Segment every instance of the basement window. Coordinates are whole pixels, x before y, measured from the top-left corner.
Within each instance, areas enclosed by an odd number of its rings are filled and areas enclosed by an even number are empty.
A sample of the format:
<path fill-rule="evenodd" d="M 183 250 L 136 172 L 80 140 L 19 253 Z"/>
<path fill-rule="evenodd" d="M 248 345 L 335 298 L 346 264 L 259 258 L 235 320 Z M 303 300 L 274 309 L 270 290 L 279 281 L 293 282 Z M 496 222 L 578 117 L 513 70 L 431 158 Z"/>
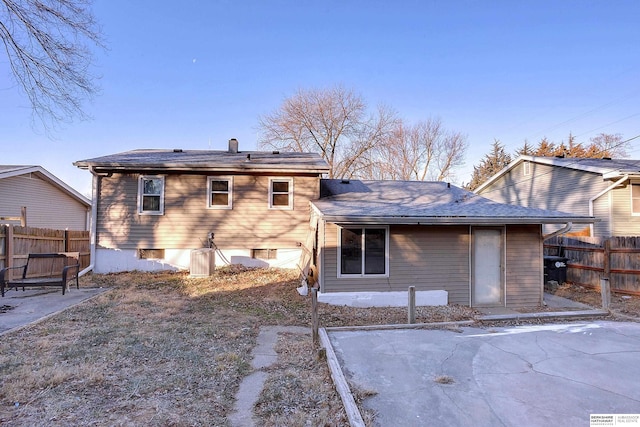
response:
<path fill-rule="evenodd" d="M 272 260 L 277 259 L 277 249 L 254 249 L 252 250 L 253 254 L 253 258 L 258 259 L 268 260 Z"/>
<path fill-rule="evenodd" d="M 139 259 L 148 259 L 152 260 L 157 259 L 164 259 L 165 255 L 165 250 L 163 249 L 139 249 L 138 252 Z"/>

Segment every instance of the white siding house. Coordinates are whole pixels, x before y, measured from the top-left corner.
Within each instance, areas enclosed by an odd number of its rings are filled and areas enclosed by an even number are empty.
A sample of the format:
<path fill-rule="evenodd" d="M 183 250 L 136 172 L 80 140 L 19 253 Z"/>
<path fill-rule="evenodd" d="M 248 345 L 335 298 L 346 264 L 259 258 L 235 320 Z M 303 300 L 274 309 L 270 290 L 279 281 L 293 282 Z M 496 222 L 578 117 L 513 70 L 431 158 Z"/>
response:
<path fill-rule="evenodd" d="M 598 237 L 640 235 L 640 160 L 621 159 L 562 158 L 550 157 L 521 156 L 476 189 L 476 193 L 494 201 L 522 206 L 564 211 L 579 215 L 591 215 L 599 220 L 590 226 L 574 227 L 572 231 L 584 235 Z"/>
<path fill-rule="evenodd" d="M 30 227 L 76 230 L 88 230 L 90 221 L 91 201 L 40 166 L 30 166 L 0 165 L 0 217 L 7 218 L 17 218 L 21 216 L 23 208 L 26 208 L 26 225 Z M 13 220 L 4 220 L 1 222 L 18 225 L 22 222 L 18 219 Z"/>

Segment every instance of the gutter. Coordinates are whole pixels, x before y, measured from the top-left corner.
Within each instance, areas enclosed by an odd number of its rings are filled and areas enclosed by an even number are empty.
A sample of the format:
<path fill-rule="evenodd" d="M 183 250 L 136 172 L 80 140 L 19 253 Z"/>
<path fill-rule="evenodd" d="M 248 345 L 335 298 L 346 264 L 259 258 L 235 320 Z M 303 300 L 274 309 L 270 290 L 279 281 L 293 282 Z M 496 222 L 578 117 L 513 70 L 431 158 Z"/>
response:
<path fill-rule="evenodd" d="M 543 241 L 564 233 L 569 232 L 572 228 L 572 222 L 568 222 L 565 226 L 560 229 L 546 235 L 543 235 Z"/>
<path fill-rule="evenodd" d="M 594 205 L 594 201 L 610 191 L 614 189 L 629 179 L 629 175 L 625 174 L 623 177 L 610 186 L 606 188 L 599 193 L 593 197 L 589 199 L 589 216 L 593 216 Z M 592 223 L 590 226 L 590 233 L 592 237 L 594 234 L 593 225 Z"/>
<path fill-rule="evenodd" d="M 91 209 L 90 232 L 90 265 L 78 273 L 79 278 L 84 275 L 93 270 L 95 264 L 96 248 L 96 233 L 97 227 L 96 223 L 97 217 L 97 204 L 98 182 L 100 176 L 92 166 L 89 169 L 92 175 L 92 198 Z"/>
<path fill-rule="evenodd" d="M 439 217 L 388 217 L 354 216 L 328 215 L 322 215 L 321 218 L 327 222 L 339 224 L 352 224 L 375 225 L 381 224 L 394 225 L 496 225 L 513 224 L 511 225 L 538 224 L 563 224 L 572 223 L 589 224 L 595 221 L 591 218 L 579 217 L 551 217 L 547 218 L 529 217 L 467 217 L 463 216 Z"/>

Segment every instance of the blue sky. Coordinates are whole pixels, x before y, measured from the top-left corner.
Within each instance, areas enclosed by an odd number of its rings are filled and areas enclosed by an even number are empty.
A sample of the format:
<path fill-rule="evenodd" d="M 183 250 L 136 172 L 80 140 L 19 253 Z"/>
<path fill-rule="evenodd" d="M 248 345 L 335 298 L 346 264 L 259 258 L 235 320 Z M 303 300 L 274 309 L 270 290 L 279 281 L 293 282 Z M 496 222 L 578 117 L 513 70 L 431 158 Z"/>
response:
<path fill-rule="evenodd" d="M 640 134 L 640 1 L 514 1 L 348 1 L 224 1 L 96 0 L 93 11 L 104 32 L 108 51 L 96 51 L 95 70 L 100 76 L 101 93 L 84 108 L 94 119 L 64 125 L 50 137 L 33 124 L 28 101 L 11 80 L 6 59 L 0 55 L 0 142 L 3 164 L 39 164 L 84 194 L 90 193 L 90 173 L 74 168 L 72 161 L 140 148 L 226 149 L 228 138 L 238 138 L 241 149 L 256 149 L 258 116 L 270 113 L 299 88 L 328 88 L 338 84 L 360 93 L 372 109 L 380 103 L 391 107 L 408 122 L 439 117 L 447 128 L 467 135 L 469 145 L 465 167 L 458 172 L 458 183 L 469 181 L 472 168 L 488 151 L 495 137 L 512 152 L 526 141 L 537 143 L 543 136 L 560 143 L 572 132 L 581 143 L 600 133 L 621 133 L 626 139 Z M 637 139 L 629 155 L 640 157 Z"/>

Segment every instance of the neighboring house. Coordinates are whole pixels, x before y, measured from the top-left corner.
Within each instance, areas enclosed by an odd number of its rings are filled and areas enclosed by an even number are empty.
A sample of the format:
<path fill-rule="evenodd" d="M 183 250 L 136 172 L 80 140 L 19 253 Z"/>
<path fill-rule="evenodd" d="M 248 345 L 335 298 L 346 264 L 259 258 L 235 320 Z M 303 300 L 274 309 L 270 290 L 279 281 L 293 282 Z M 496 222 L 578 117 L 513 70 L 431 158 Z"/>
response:
<path fill-rule="evenodd" d="M 573 233 L 589 236 L 600 237 L 640 235 L 640 160 L 614 159 L 571 158 L 520 156 L 514 161 L 475 190 L 476 193 L 498 202 L 545 209 L 558 210 L 575 214 L 593 216 L 600 220 L 589 227 L 573 227 Z"/>
<path fill-rule="evenodd" d="M 317 267 L 321 302 L 349 293 L 404 292 L 412 285 L 419 291 L 447 291 L 448 297 L 444 303 L 477 306 L 505 306 L 512 307 L 541 305 L 543 295 L 543 224 L 591 223 L 592 219 L 586 216 L 497 203 L 446 183 L 434 182 L 321 180 L 321 198 L 312 202 L 311 227 L 316 230 L 312 261 Z"/>
<path fill-rule="evenodd" d="M 215 265 L 233 264 L 296 267 L 309 231 L 310 200 L 318 198 L 320 177 L 329 170 L 327 163 L 316 153 L 294 153 L 238 151 L 238 141 L 231 139 L 228 151 L 198 150 L 137 150 L 74 162 L 77 167 L 88 170 L 93 174 L 94 202 L 92 231 L 95 241 L 94 271 L 98 273 L 137 270 L 147 271 L 171 268 L 188 269 L 192 250 L 213 246 L 216 250 Z"/>
<path fill-rule="evenodd" d="M 23 208 L 26 208 L 26 225 L 30 227 L 57 229 L 80 230 L 88 230 L 91 210 L 91 201 L 40 166 L 10 165 L 0 165 L 0 218 L 16 218 L 11 220 L 2 219 L 0 222 L 9 224 L 20 225 Z"/>

